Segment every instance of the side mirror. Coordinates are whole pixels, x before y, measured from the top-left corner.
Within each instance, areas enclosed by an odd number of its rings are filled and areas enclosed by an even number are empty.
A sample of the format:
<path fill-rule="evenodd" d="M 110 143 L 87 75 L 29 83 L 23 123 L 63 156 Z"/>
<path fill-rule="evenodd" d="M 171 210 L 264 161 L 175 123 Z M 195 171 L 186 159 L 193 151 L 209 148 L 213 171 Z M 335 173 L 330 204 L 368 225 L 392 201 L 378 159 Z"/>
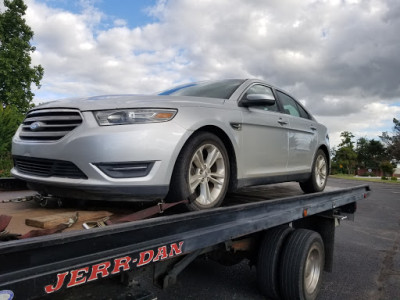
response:
<path fill-rule="evenodd" d="M 239 106 L 245 107 L 258 106 L 271 106 L 275 104 L 276 102 L 272 95 L 262 94 L 250 94 L 245 98 L 244 98 L 240 101 Z"/>

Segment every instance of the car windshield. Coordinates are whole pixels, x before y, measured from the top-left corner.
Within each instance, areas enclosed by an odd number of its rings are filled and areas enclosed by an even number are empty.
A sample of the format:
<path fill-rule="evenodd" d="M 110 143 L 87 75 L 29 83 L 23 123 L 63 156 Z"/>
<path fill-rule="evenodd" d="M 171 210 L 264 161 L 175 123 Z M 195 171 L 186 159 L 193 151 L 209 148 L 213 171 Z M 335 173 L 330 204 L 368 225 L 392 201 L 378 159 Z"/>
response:
<path fill-rule="evenodd" d="M 207 81 L 190 83 L 178 86 L 159 93 L 159 95 L 184 96 L 204 97 L 215 98 L 228 99 L 233 93 L 245 80 L 231 79 L 227 80 L 215 81 Z"/>

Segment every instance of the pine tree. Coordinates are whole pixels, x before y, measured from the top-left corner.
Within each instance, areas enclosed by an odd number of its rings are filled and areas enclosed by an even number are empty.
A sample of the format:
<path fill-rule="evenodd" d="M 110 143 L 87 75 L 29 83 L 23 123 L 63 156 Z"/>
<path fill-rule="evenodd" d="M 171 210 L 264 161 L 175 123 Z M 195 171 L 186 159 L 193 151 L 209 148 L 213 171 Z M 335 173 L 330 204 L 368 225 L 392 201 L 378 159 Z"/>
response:
<path fill-rule="evenodd" d="M 0 13 L 0 104 L 4 107 L 11 105 L 22 113 L 26 112 L 31 107 L 34 94 L 31 90 L 31 84 L 33 83 L 40 89 L 40 80 L 42 79 L 44 71 L 41 65 L 31 67 L 31 54 L 36 50 L 30 43 L 34 33 L 28 25 L 23 17 L 27 8 L 23 0 L 4 0 L 5 11 Z"/>

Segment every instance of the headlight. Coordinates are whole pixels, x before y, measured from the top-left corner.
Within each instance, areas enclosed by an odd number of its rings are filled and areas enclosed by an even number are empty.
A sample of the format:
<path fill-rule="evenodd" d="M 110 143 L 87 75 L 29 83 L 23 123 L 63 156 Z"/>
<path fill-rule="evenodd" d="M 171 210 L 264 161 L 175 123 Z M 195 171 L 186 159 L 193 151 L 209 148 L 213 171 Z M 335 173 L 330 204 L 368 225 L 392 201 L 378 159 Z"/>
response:
<path fill-rule="evenodd" d="M 115 125 L 133 124 L 142 123 L 150 123 L 165 122 L 170 120 L 176 115 L 177 111 L 176 109 L 120 109 L 122 110 L 117 110 L 97 111 L 93 112 L 95 117 L 97 121 L 100 126 Z"/>

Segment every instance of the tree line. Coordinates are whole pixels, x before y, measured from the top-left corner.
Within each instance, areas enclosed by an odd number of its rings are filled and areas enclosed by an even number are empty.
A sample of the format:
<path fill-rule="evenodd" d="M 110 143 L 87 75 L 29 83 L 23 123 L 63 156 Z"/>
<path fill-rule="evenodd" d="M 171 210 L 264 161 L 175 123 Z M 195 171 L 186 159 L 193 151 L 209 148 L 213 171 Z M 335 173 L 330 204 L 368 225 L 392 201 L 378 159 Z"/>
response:
<path fill-rule="evenodd" d="M 383 177 L 392 176 L 393 172 L 400 160 L 400 121 L 394 117 L 393 122 L 393 133 L 383 132 L 379 139 L 369 139 L 362 137 L 354 141 L 355 136 L 349 131 L 345 131 L 341 133 L 341 142 L 337 148 L 332 148 L 332 174 L 342 173 L 343 174 L 355 174 L 369 176 L 369 175 L 373 176 L 382 175 Z"/>

